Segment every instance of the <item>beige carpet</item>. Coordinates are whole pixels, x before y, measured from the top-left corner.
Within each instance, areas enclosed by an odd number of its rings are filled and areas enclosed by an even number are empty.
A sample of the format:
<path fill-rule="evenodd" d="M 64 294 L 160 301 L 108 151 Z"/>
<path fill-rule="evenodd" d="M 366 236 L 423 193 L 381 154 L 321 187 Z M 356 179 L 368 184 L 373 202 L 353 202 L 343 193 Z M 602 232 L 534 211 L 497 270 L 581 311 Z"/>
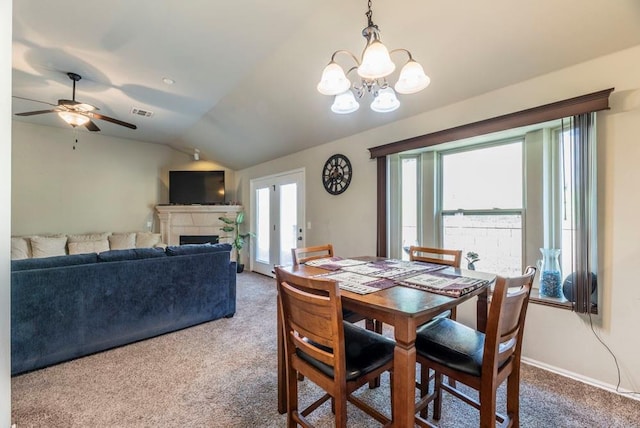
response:
<path fill-rule="evenodd" d="M 286 425 L 285 417 L 276 412 L 276 382 L 275 285 L 272 279 L 246 272 L 238 276 L 238 308 L 235 317 L 211 322 L 180 331 L 15 377 L 12 381 L 12 421 L 20 428 L 33 427 L 282 427 Z M 640 427 L 640 403 L 525 365 L 521 393 L 521 427 Z M 478 422 L 477 412 L 446 395 L 441 427 L 475 427 Z M 389 412 L 388 377 L 384 375 L 382 387 L 376 390 L 362 389 L 359 395 Z M 351 405 L 349 411 L 349 426 L 366 428 L 379 425 Z M 324 404 L 311 419 L 320 427 L 331 427 L 333 423 L 329 406 Z M 304 402 L 308 402 L 320 392 L 307 380 L 300 384 Z"/>

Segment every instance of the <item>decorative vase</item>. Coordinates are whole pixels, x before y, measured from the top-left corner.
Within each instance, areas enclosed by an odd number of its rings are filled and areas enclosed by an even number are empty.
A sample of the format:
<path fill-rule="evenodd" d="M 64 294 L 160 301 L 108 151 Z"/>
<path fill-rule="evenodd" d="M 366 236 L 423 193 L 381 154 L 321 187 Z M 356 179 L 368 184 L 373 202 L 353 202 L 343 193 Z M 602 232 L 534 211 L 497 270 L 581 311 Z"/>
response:
<path fill-rule="evenodd" d="M 540 248 L 543 258 L 539 261 L 540 277 L 540 295 L 547 297 L 558 298 L 562 297 L 562 287 L 560 263 L 559 262 L 560 249 L 546 248 Z"/>

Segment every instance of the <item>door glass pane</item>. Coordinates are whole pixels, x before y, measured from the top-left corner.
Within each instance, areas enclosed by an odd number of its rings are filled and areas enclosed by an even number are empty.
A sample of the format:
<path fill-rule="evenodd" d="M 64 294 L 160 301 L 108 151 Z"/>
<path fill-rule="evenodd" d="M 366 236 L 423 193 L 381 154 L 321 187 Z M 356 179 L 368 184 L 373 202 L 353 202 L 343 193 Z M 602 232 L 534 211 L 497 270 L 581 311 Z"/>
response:
<path fill-rule="evenodd" d="M 492 209 L 497 208 L 506 209 L 521 208 L 523 203 L 522 190 L 522 146 L 520 142 L 443 155 L 442 160 L 442 210 L 473 209 Z"/>
<path fill-rule="evenodd" d="M 402 222 L 402 259 L 409 260 L 408 248 L 413 245 L 418 245 L 417 227 L 418 215 L 417 204 L 418 200 L 417 187 L 418 180 L 417 169 L 417 158 L 403 158 L 401 165 L 401 177 L 402 186 L 401 190 Z"/>
<path fill-rule="evenodd" d="M 297 247 L 297 183 L 293 183 L 279 186 L 280 192 L 280 258 L 279 263 L 283 265 L 292 265 L 292 260 L 291 249 Z"/>
<path fill-rule="evenodd" d="M 256 221 L 256 236 L 255 240 L 256 244 L 256 261 L 263 263 L 270 264 L 270 259 L 269 255 L 270 251 L 270 190 L 267 186 L 267 188 L 256 189 L 256 212 L 257 216 Z"/>

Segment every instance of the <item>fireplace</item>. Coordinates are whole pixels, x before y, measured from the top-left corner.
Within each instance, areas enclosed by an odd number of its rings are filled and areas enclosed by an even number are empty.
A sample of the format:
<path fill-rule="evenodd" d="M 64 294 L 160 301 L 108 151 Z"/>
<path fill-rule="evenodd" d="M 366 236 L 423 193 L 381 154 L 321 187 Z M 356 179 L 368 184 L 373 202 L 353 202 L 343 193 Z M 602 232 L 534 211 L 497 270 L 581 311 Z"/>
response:
<path fill-rule="evenodd" d="M 179 235 L 179 245 L 192 244 L 207 244 L 205 243 L 215 244 L 219 242 L 219 235 Z"/>
<path fill-rule="evenodd" d="M 219 217 L 224 217 L 232 219 L 236 218 L 238 212 L 242 212 L 242 206 L 236 205 L 158 205 L 156 208 L 160 222 L 160 230 L 163 242 L 169 245 L 185 244 L 184 237 L 188 237 L 189 243 L 214 242 L 230 243 L 234 237 L 230 234 L 221 232 L 225 224 Z M 231 258 L 235 261 L 235 252 L 231 253 Z M 190 238 L 198 239 L 195 242 Z"/>

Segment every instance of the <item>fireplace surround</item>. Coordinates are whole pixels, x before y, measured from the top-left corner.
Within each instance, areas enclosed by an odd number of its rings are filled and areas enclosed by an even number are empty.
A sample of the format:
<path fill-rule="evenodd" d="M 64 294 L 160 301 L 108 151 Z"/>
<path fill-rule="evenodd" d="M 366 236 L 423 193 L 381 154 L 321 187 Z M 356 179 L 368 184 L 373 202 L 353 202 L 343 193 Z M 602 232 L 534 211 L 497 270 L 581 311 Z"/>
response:
<path fill-rule="evenodd" d="M 232 237 L 224 234 L 220 229 L 224 226 L 223 222 L 219 220 L 219 217 L 235 218 L 238 212 L 242 211 L 242 206 L 238 205 L 159 205 L 155 207 L 160 221 L 160 231 L 163 242 L 169 245 L 180 245 L 180 236 L 203 237 L 218 236 L 219 242 L 224 243 L 230 243 Z"/>

